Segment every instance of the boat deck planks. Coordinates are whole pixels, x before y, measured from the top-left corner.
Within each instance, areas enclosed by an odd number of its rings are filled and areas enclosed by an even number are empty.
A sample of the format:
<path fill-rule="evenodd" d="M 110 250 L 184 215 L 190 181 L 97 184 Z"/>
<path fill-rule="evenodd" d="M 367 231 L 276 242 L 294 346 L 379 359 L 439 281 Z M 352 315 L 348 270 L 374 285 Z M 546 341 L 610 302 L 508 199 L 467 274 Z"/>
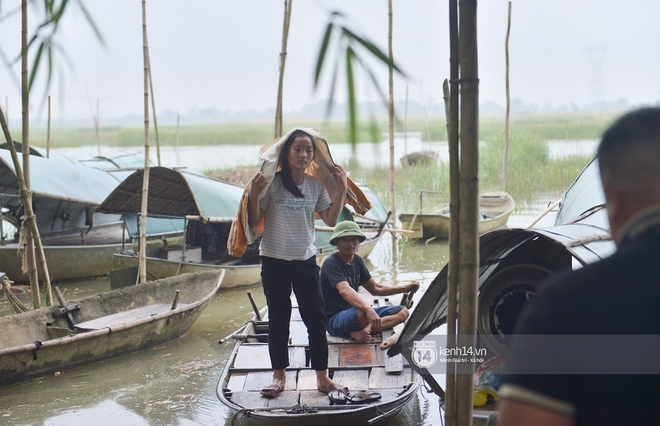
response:
<path fill-rule="evenodd" d="M 403 372 L 403 358 L 401 354 L 398 354 L 393 357 L 389 357 L 384 351 L 379 353 L 383 355 L 383 362 L 385 366 L 385 372 L 392 374 L 397 374 Z M 382 339 L 384 340 L 390 337 L 394 334 L 394 330 L 384 330 L 382 333 Z"/>
<path fill-rule="evenodd" d="M 364 343 L 358 343 L 354 339 L 328 336 L 328 363 L 329 375 L 334 382 L 349 389 L 352 394 L 362 391 L 374 391 L 380 393 L 382 397 L 377 403 L 361 404 L 332 405 L 326 393 L 318 391 L 316 373 L 311 367 L 308 352 L 307 330 L 300 317 L 295 297 L 292 297 L 292 316 L 290 321 L 289 360 L 290 365 L 286 370 L 285 389 L 272 400 L 260 395 L 260 390 L 272 382 L 272 373 L 267 343 L 252 338 L 248 341 L 239 341 L 229 364 L 217 388 L 218 396 L 234 410 L 247 414 L 242 419 L 248 424 L 266 424 L 272 420 L 274 424 L 328 424 L 328 418 L 337 419 L 338 423 L 361 424 L 374 417 L 375 410 L 381 410 L 385 417 L 396 414 L 411 397 L 419 386 L 420 378 L 402 357 L 389 358 L 385 350 L 379 348 L 381 342 L 393 334 L 392 330 L 387 330 Z M 387 304 L 388 300 L 379 300 L 369 296 L 364 298 L 378 307 Z M 296 412 L 295 407 L 317 408 L 318 412 Z M 248 333 L 257 331 L 259 324 L 250 323 L 253 328 Z M 257 333 L 264 333 L 263 329 Z"/>
<path fill-rule="evenodd" d="M 332 378 L 334 382 L 353 390 L 365 390 L 369 388 L 369 370 L 339 370 L 335 371 Z"/>
<path fill-rule="evenodd" d="M 316 371 L 309 369 L 305 370 L 300 370 L 298 373 L 298 377 L 297 390 L 303 391 L 304 390 L 317 390 L 316 377 Z"/>
<path fill-rule="evenodd" d="M 371 373 L 369 377 L 369 389 L 392 388 L 402 387 L 409 384 L 412 380 L 412 373 L 411 368 L 408 367 L 404 368 L 401 374 L 389 374 L 386 372 L 384 367 L 376 367 L 371 369 Z"/>
<path fill-rule="evenodd" d="M 88 321 L 76 324 L 74 327 L 80 330 L 94 330 L 113 327 L 124 324 L 129 323 L 147 316 L 152 316 L 167 312 L 171 310 L 171 305 L 164 303 L 157 303 L 128 310 L 108 315 Z M 181 304 L 180 307 L 184 307 L 187 305 Z"/>
<path fill-rule="evenodd" d="M 250 372 L 246 375 L 244 386 L 241 388 L 236 388 L 230 387 L 231 390 L 235 392 L 237 391 L 258 392 L 272 382 L 272 371 L 259 371 L 257 372 Z M 286 373 L 287 380 L 285 386 L 285 391 L 291 391 L 296 390 L 296 382 L 297 370 L 287 370 Z M 239 387 L 240 383 L 238 383 Z"/>
<path fill-rule="evenodd" d="M 353 344 L 339 345 L 339 367 L 356 366 L 373 366 L 378 365 L 378 357 L 376 351 L 376 345 Z"/>
<path fill-rule="evenodd" d="M 267 344 L 245 344 L 239 348 L 239 353 L 233 365 L 233 369 L 247 369 L 252 370 L 256 369 L 271 370 L 270 358 Z M 306 361 L 305 348 L 301 346 L 297 347 L 289 347 L 289 359 L 291 368 L 304 368 Z"/>

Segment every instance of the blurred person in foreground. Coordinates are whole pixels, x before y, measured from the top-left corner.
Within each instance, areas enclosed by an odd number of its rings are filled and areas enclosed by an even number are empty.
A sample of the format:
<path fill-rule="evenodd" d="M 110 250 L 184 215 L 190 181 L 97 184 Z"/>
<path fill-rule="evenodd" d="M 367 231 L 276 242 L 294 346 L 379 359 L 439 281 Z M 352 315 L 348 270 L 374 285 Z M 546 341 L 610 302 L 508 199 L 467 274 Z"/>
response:
<path fill-rule="evenodd" d="M 660 389 L 660 344 L 654 343 L 660 333 L 660 262 L 658 258 L 660 251 L 660 108 L 643 108 L 629 113 L 618 119 L 604 134 L 597 151 L 597 156 L 611 232 L 618 249 L 613 255 L 579 269 L 559 274 L 541 286 L 537 297 L 526 306 L 517 321 L 504 380 L 500 393 L 502 398 L 498 426 L 523 425 L 586 425 L 657 424 Z M 556 336 L 570 342 L 564 351 L 552 345 L 532 344 L 535 337 L 537 342 L 550 342 Z M 624 342 L 637 342 L 641 345 L 629 345 Z M 578 371 L 569 370 L 577 365 Z"/>
<path fill-rule="evenodd" d="M 403 305 L 384 306 L 373 308 L 368 300 L 358 294 L 359 287 L 363 286 L 372 296 L 384 296 L 405 293 L 418 289 L 420 284 L 416 281 L 397 287 L 380 284 L 371 276 L 362 259 L 357 253 L 359 244 L 367 238 L 354 221 L 342 221 L 337 225 L 329 242 L 339 249 L 326 259 L 321 268 L 321 287 L 325 303 L 324 312 L 328 319 L 327 333 L 339 337 L 350 337 L 359 342 L 367 341 L 375 334 L 404 322 L 409 316 L 409 310 Z"/>

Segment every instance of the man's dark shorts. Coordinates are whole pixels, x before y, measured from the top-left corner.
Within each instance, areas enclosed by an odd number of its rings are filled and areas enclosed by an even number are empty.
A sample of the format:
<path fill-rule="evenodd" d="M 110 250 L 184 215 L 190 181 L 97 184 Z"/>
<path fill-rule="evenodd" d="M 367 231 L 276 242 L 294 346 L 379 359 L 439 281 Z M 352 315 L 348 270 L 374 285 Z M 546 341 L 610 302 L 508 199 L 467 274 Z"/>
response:
<path fill-rule="evenodd" d="M 358 318 L 358 309 L 354 307 L 349 308 L 349 309 L 339 312 L 329 319 L 327 329 L 328 333 L 333 336 L 342 337 L 350 337 L 350 332 L 356 331 L 361 329 Z M 388 306 L 373 308 L 381 318 L 384 317 L 396 314 L 403 309 L 403 305 L 399 305 L 395 306 Z"/>

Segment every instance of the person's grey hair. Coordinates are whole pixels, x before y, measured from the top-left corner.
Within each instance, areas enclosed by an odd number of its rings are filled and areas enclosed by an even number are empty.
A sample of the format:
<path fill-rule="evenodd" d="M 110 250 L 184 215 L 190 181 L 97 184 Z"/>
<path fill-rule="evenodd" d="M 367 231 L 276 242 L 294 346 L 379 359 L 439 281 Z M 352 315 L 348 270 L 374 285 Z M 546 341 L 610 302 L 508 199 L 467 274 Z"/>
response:
<path fill-rule="evenodd" d="M 649 195 L 660 190 L 660 108 L 654 107 L 648 107 L 629 112 L 617 120 L 605 131 L 597 151 L 597 157 L 603 186 L 619 191 L 626 191 L 637 197 L 646 197 L 645 192 L 651 190 Z"/>

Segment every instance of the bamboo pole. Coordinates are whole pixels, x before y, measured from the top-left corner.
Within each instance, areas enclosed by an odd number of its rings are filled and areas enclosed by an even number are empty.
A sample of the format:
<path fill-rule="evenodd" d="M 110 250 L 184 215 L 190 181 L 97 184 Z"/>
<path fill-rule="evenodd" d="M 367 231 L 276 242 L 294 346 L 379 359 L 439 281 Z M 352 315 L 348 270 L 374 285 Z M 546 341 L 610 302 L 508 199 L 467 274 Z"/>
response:
<path fill-rule="evenodd" d="M 393 88 L 393 68 L 392 64 L 394 63 L 392 42 L 393 34 L 393 13 L 392 0 L 388 0 L 388 54 L 390 61 L 388 68 L 389 84 L 389 144 L 390 162 L 389 166 L 391 210 L 392 212 L 393 223 L 395 227 L 397 219 L 396 208 L 395 176 L 394 143 L 394 111 Z"/>
<path fill-rule="evenodd" d="M 479 242 L 478 237 L 478 83 L 477 26 L 477 0 L 460 0 L 459 26 L 460 30 L 459 45 L 461 97 L 460 102 L 460 178 L 459 201 L 460 208 L 459 275 L 458 341 L 458 347 L 476 348 L 476 336 L 478 264 Z M 472 423 L 474 366 L 470 363 L 460 363 L 457 367 L 456 390 L 456 415 L 457 425 L 467 425 Z"/>
<path fill-rule="evenodd" d="M 503 164 L 504 192 L 508 192 L 508 157 L 509 153 L 510 109 L 510 91 L 509 68 L 509 43 L 511 24 L 511 16 L 512 4 L 510 0 L 508 3 L 508 14 L 507 29 L 505 41 L 505 54 L 506 70 L 505 75 L 506 97 L 505 135 L 505 142 Z"/>
<path fill-rule="evenodd" d="M 151 97 L 152 115 L 153 113 L 154 129 L 156 142 L 157 154 L 157 165 L 161 167 L 161 156 L 158 130 L 156 109 L 155 104 L 155 99 L 153 86 L 153 82 L 150 63 L 150 57 L 147 58 L 148 64 L 148 71 L 149 85 Z M 147 52 L 148 55 L 148 49 Z"/>
<path fill-rule="evenodd" d="M 144 132 L 145 154 L 145 164 L 143 176 L 143 181 L 141 209 L 139 237 L 139 271 L 140 283 L 146 282 L 146 234 L 147 222 L 148 200 L 149 178 L 149 60 L 147 34 L 146 11 L 146 0 L 142 0 L 142 25 L 143 47 L 144 85 Z"/>
<path fill-rule="evenodd" d="M 28 57 L 27 53 L 28 39 L 28 21 L 27 0 L 21 0 L 22 25 L 21 32 L 21 86 L 22 90 L 21 95 L 22 121 L 22 151 L 25 188 L 26 192 L 30 190 L 29 138 L 29 109 L 28 76 Z M 26 226 L 22 226 L 25 239 L 25 250 L 24 255 L 27 260 L 27 272 L 31 288 L 34 308 L 41 307 L 41 302 L 34 248 L 34 244 L 30 227 Z M 27 206 L 23 206 L 26 210 L 26 216 L 24 224 L 31 219 L 31 215 L 27 215 Z"/>
<path fill-rule="evenodd" d="M 275 139 L 281 137 L 283 133 L 283 86 L 285 65 L 287 53 L 287 46 L 290 21 L 292 4 L 292 0 L 284 0 L 284 16 L 282 40 L 282 45 L 280 54 L 279 73 L 278 89 L 276 111 L 274 135 Z"/>
<path fill-rule="evenodd" d="M 446 117 L 447 123 L 450 175 L 450 219 L 449 248 L 450 252 L 448 274 L 448 311 L 447 316 L 448 332 L 448 347 L 456 346 L 457 297 L 458 287 L 459 255 L 460 230 L 459 225 L 459 116 L 459 68 L 458 35 L 458 0 L 449 0 L 450 76 L 450 84 L 449 93 L 444 96 L 449 98 L 448 112 Z M 455 365 L 450 363 L 447 370 L 445 416 L 446 426 L 456 426 L 456 382 Z"/>
<path fill-rule="evenodd" d="M 23 223 L 24 221 L 23 230 L 27 236 L 32 236 L 42 271 L 47 305 L 52 305 L 53 301 L 51 285 L 46 261 L 32 205 L 32 193 L 27 188 L 25 180 L 25 175 L 19 161 L 18 154 L 12 137 L 10 133 L 8 123 L 1 107 L 0 109 L 0 124 L 11 154 L 16 173 L 21 201 L 25 209 Z M 36 309 L 41 306 L 41 298 L 39 293 L 36 297 L 33 294 L 33 305 Z M 35 262 L 34 255 L 30 261 Z M 39 291 L 38 282 L 36 280 L 37 286 L 37 291 Z M 34 269 L 36 272 L 36 263 Z"/>

